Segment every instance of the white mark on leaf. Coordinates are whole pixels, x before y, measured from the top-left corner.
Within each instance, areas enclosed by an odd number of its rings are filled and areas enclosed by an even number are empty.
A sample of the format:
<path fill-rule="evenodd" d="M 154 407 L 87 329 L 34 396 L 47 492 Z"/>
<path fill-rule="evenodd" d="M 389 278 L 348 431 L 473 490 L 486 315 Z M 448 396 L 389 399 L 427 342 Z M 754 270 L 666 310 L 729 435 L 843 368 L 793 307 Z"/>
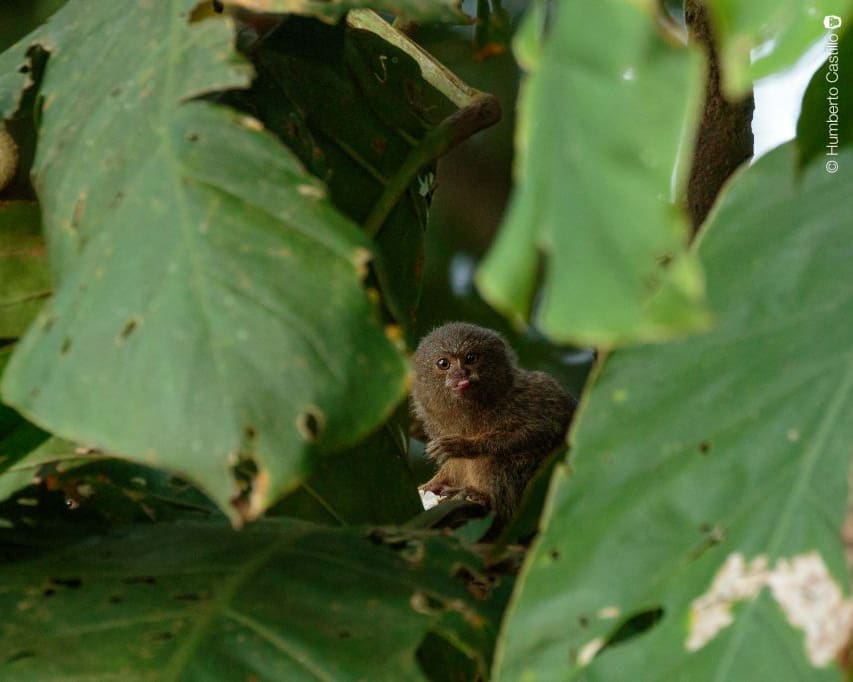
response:
<path fill-rule="evenodd" d="M 614 619 L 618 617 L 621 612 L 619 608 L 615 606 L 608 606 L 610 607 L 605 607 L 599 610 L 597 614 L 598 618 L 604 620 Z"/>
<path fill-rule="evenodd" d="M 768 584 L 776 600 L 784 612 L 789 623 L 804 632 L 806 652 L 813 665 L 821 667 L 830 664 L 847 641 L 853 628 L 853 600 L 844 600 L 840 588 L 834 581 L 820 555 L 816 551 L 807 554 L 796 556 L 789 560 L 780 559 L 768 579 Z"/>
<path fill-rule="evenodd" d="M 325 194 L 324 190 L 319 186 L 311 184 L 302 184 L 297 186 L 297 190 L 300 195 L 311 198 L 318 199 L 323 198 Z"/>
<path fill-rule="evenodd" d="M 245 128 L 254 131 L 262 131 L 264 128 L 262 123 L 257 119 L 253 117 L 249 116 L 245 116 L 240 119 L 241 125 Z"/>
<path fill-rule="evenodd" d="M 765 584 L 767 576 L 767 560 L 765 556 L 760 556 L 748 563 L 742 554 L 736 553 L 730 555 L 715 577 L 709 590 L 692 602 L 689 620 L 690 629 L 686 645 L 687 651 L 695 651 L 703 647 L 723 629 L 733 622 L 732 607 L 736 602 L 754 598 Z"/>
<path fill-rule="evenodd" d="M 686 644 L 687 651 L 695 651 L 703 647 L 734 620 L 731 609 L 736 602 L 754 599 L 764 586 L 768 586 L 790 624 L 804 633 L 806 654 L 813 666 L 822 667 L 831 663 L 848 641 L 853 631 L 853 599 L 844 599 L 840 588 L 833 579 L 821 556 L 816 551 L 792 557 L 779 559 L 772 570 L 768 570 L 767 558 L 762 555 L 747 563 L 743 555 L 736 553 L 729 556 L 715 577 L 709 590 L 691 603 L 690 630 Z"/>
<path fill-rule="evenodd" d="M 578 664 L 581 666 L 586 666 L 591 662 L 597 653 L 601 650 L 605 643 L 605 639 L 600 637 L 592 640 L 584 645 L 580 650 L 578 657 Z"/>

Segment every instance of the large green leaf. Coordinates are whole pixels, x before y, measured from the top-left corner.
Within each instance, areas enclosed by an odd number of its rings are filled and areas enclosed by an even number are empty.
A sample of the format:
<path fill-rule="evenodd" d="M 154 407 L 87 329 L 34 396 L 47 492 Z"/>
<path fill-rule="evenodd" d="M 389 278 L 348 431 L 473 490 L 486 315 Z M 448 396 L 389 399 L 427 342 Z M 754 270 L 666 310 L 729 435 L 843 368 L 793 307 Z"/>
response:
<path fill-rule="evenodd" d="M 44 241 L 41 235 L 39 208 L 34 202 L 0 202 L 0 338 L 16 338 L 22 335 L 43 305 L 51 290 L 50 278 Z"/>
<path fill-rule="evenodd" d="M 607 346 L 639 340 L 662 339 L 705 324 L 702 273 L 693 255 L 685 251 L 687 235 L 684 219 L 670 202 L 672 178 L 682 129 L 693 108 L 689 77 L 698 75 L 686 50 L 666 43 L 658 33 L 645 4 L 610 0 L 556 4 L 547 35 L 541 39 L 536 32 L 544 17 L 537 11 L 529 15 L 516 51 L 531 71 L 520 104 L 517 185 L 505 224 L 477 277 L 483 295 L 501 310 L 517 319 L 529 318 L 540 269 L 539 256 L 544 258 L 544 292 L 534 318 L 542 330 L 554 339 Z"/>
<path fill-rule="evenodd" d="M 0 606 L 4 615 L 0 628 L 3 656 L 0 673 L 4 679 L 29 680 L 43 679 L 232 680 L 412 680 L 425 679 L 414 654 L 429 631 L 460 649 L 483 675 L 497 627 L 489 602 L 474 598 L 484 583 L 479 560 L 450 539 L 427 535 L 391 536 L 354 530 L 335 530 L 293 521 L 267 521 L 234 533 L 220 524 L 187 522 L 126 530 L 110 538 L 93 539 L 35 560 L 0 567 Z"/>
<path fill-rule="evenodd" d="M 45 107 L 34 169 L 57 293 L 19 346 L 4 376 L 3 397 L 36 423 L 70 440 L 187 474 L 226 510 L 238 490 L 231 469 L 239 464 L 253 473 L 252 496 L 237 511 L 253 517 L 305 475 L 310 450 L 336 450 L 364 436 L 387 416 L 406 390 L 406 363 L 375 320 L 375 313 L 360 284 L 370 255 L 367 237 L 329 205 L 323 188 L 257 120 L 191 98 L 213 90 L 246 86 L 250 70 L 231 49 L 231 26 L 222 18 L 187 24 L 193 0 L 142 4 L 70 2 L 45 28 L 0 58 L 0 73 L 24 64 L 27 45 L 42 44 L 50 53 L 41 89 Z"/>
<path fill-rule="evenodd" d="M 825 18 L 831 16 L 840 17 L 844 23 L 853 17 L 850 13 L 853 6 L 851 0 L 724 0 L 709 0 L 708 5 L 712 13 L 713 23 L 720 45 L 720 58 L 724 87 L 732 94 L 743 94 L 751 88 L 753 80 L 764 77 L 790 66 L 813 44 L 826 33 Z"/>
<path fill-rule="evenodd" d="M 606 361 L 586 401 L 573 440 L 573 473 L 558 468 L 547 505 L 547 527 L 529 558 L 498 650 L 497 679 L 704 680 L 807 680 L 839 679 L 832 662 L 853 627 L 853 600 L 841 598 L 849 584 L 840 533 L 845 514 L 853 425 L 853 281 L 845 276 L 853 255 L 853 217 L 837 191 L 853 184 L 853 154 L 845 151 L 838 175 L 829 175 L 818 161 L 798 175 L 794 145 L 788 145 L 762 159 L 735 180 L 714 216 L 698 250 L 707 271 L 709 302 L 719 317 L 712 332 L 683 341 L 616 352 Z M 634 615 L 664 612 L 652 630 L 591 656 Z"/>

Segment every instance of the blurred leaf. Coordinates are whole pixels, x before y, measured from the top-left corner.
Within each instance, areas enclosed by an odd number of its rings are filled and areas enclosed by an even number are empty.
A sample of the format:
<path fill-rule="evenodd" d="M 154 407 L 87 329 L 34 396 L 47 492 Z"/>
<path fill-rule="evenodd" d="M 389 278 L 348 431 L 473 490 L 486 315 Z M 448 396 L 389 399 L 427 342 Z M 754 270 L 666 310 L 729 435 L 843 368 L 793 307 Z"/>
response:
<path fill-rule="evenodd" d="M 0 568 L 0 607 L 6 615 L 0 627 L 4 656 L 0 671 L 6 679 L 76 678 L 122 674 L 137 679 L 186 679 L 229 680 L 250 678 L 287 680 L 424 679 L 414 654 L 426 634 L 432 631 L 473 659 L 480 675 L 484 675 L 497 623 L 491 615 L 489 602 L 475 599 L 471 588 L 481 571 L 480 560 L 445 538 L 418 534 L 391 538 L 356 530 L 329 529 L 300 522 L 279 520 L 255 524 L 236 534 L 219 523 L 180 523 L 134 528 L 25 562 Z"/>
<path fill-rule="evenodd" d="M 847 114 L 853 110 L 853 87 L 849 86 L 850 78 L 844 78 L 845 64 L 853 64 L 853 32 L 848 31 L 840 40 L 837 48 L 814 74 L 804 95 L 797 127 L 796 137 L 800 156 L 800 165 L 804 167 L 820 154 L 824 162 L 838 160 L 835 156 L 825 156 L 829 150 L 825 146 L 835 141 L 838 152 L 842 146 L 853 144 L 853 117 Z M 831 138 L 831 131 L 836 135 L 837 139 Z"/>
<path fill-rule="evenodd" d="M 546 506 L 546 526 L 527 562 L 497 653 L 496 679 L 516 680 L 531 677 L 619 681 L 638 679 L 692 680 L 763 679 L 778 681 L 840 679 L 831 661 L 849 635 L 849 580 L 840 533 L 845 515 L 853 406 L 853 280 L 842 276 L 853 257 L 853 220 L 847 206 L 838 201 L 838 188 L 853 183 L 853 154 L 846 151 L 836 177 L 814 162 L 801 177 L 796 170 L 796 147 L 791 143 L 761 159 L 734 179 L 713 217 L 698 250 L 707 272 L 709 303 L 720 317 L 714 331 L 688 340 L 615 352 L 608 358 L 584 404 L 572 440 L 572 474 L 558 466 Z M 642 627 L 650 629 L 592 656 L 638 616 L 660 610 L 664 613 Z M 811 608 L 780 610 L 780 598 L 800 599 Z M 752 596 L 771 579 L 774 587 Z"/>
<path fill-rule="evenodd" d="M 193 0 L 131 5 L 70 2 L 45 28 L 0 58 L 0 74 L 26 63 L 24 47 L 36 41 L 52 52 L 40 90 L 45 102 L 34 169 L 50 248 L 56 294 L 17 349 L 4 376 L 3 397 L 38 424 L 67 439 L 186 474 L 232 516 L 253 517 L 305 476 L 308 452 L 339 449 L 365 436 L 389 414 L 406 390 L 406 363 L 379 326 L 361 285 L 370 253 L 364 234 L 328 205 L 324 189 L 257 121 L 206 103 L 185 101 L 204 92 L 247 85 L 249 69 L 228 47 L 233 37 L 225 20 L 185 23 Z M 231 469 L 242 462 L 256 467 L 247 507 L 236 510 L 228 504 L 239 491 Z M 109 27 L 101 42 L 88 37 Z"/>
<path fill-rule="evenodd" d="M 687 236 L 684 218 L 670 201 L 670 188 L 683 125 L 695 102 L 689 78 L 697 74 L 686 50 L 664 43 L 644 5 L 608 0 L 595 3 L 567 3 L 553 6 L 555 15 L 540 51 L 528 44 L 538 35 L 531 27 L 545 20 L 538 11 L 530 14 L 520 32 L 524 56 L 533 70 L 524 88 L 519 115 L 517 185 L 505 224 L 478 275 L 478 285 L 486 299 L 519 322 L 532 315 L 539 328 L 553 339 L 589 345 L 610 345 L 662 339 L 706 325 L 702 272 L 692 253 L 685 251 Z M 539 275 L 545 273 L 541 303 L 532 305 Z M 545 261 L 540 274 L 540 254 Z"/>
<path fill-rule="evenodd" d="M 720 47 L 720 59 L 724 88 L 733 96 L 743 95 L 752 87 L 752 81 L 792 66 L 805 51 L 826 33 L 824 18 L 831 15 L 852 20 L 853 1 L 849 0 L 776 0 L 709 0 L 708 4 Z"/>
<path fill-rule="evenodd" d="M 421 22 L 467 23 L 470 19 L 460 9 L 461 0 L 334 0 L 330 2 L 326 0 L 223 0 L 224 4 L 242 7 L 257 12 L 284 13 L 292 13 L 313 16 L 330 22 L 338 20 L 350 9 L 367 8 L 399 15 L 410 21 Z"/>
<path fill-rule="evenodd" d="M 0 338 L 17 338 L 23 334 L 40 309 L 51 290 L 49 270 L 44 241 L 41 235 L 39 207 L 35 202 L 0 202 Z"/>

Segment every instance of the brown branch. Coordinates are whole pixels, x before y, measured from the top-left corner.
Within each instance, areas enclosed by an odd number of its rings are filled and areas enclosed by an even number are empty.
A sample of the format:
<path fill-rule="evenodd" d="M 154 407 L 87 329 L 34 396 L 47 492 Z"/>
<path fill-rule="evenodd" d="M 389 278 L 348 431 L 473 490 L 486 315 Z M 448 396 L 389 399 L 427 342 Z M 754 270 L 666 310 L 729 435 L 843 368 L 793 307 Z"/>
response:
<path fill-rule="evenodd" d="M 703 0 L 685 0 L 685 14 L 690 40 L 698 42 L 704 49 L 708 63 L 705 100 L 700 123 L 696 134 L 693 158 L 688 181 L 687 194 L 687 206 L 694 233 L 698 231 L 708 214 L 723 184 L 736 168 L 753 155 L 753 136 L 751 126 L 754 103 L 752 92 L 741 99 L 732 101 L 722 93 L 719 60 L 713 36 L 713 30 Z"/>

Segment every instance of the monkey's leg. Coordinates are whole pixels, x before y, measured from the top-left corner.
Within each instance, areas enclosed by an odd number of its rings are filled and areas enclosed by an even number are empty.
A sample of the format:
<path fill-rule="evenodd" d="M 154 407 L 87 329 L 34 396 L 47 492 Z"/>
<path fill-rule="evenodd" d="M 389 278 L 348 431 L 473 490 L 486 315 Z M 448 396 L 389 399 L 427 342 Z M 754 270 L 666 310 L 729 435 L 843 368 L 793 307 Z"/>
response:
<path fill-rule="evenodd" d="M 540 458 L 537 453 L 526 453 L 516 456 L 506 462 L 502 468 L 497 468 L 492 472 L 491 487 L 494 499 L 493 508 L 500 522 L 505 523 L 511 519 L 518 511 L 525 488 L 538 467 Z"/>

